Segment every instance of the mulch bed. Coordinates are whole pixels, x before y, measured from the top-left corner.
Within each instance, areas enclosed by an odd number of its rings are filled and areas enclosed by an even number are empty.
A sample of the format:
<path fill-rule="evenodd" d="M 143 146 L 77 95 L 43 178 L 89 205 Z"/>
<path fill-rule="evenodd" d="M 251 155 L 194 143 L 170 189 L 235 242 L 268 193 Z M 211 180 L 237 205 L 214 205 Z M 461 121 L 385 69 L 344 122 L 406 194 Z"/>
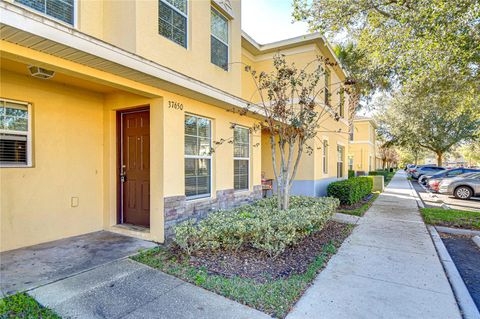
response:
<path fill-rule="evenodd" d="M 283 253 L 274 258 L 253 248 L 240 249 L 236 252 L 232 251 L 219 250 L 215 251 L 202 251 L 195 253 L 187 260 L 192 266 L 199 267 L 204 267 L 208 273 L 220 275 L 227 277 L 232 277 L 236 276 L 253 279 L 258 282 L 264 282 L 270 279 L 284 278 L 296 273 L 301 273 L 305 272 L 309 264 L 322 253 L 323 246 L 332 241 L 341 243 L 350 233 L 351 226 L 333 221 L 329 221 L 322 230 L 304 238 L 302 241 L 295 245 L 287 248 Z M 178 248 L 171 251 L 178 256 L 183 254 Z"/>
<path fill-rule="evenodd" d="M 369 194 L 360 201 L 352 205 L 341 205 L 336 209 L 339 210 L 354 210 L 361 207 L 365 204 L 367 204 L 374 195 L 375 194 Z"/>

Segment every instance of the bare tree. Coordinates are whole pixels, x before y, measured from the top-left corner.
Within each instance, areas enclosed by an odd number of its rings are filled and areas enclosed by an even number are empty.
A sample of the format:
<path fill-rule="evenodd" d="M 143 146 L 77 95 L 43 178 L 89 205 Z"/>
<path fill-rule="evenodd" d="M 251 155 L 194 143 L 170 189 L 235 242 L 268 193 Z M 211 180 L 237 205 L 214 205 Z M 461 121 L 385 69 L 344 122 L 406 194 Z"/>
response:
<path fill-rule="evenodd" d="M 254 130 L 267 132 L 269 136 L 272 158 L 272 162 L 276 183 L 279 209 L 287 209 L 289 205 L 290 190 L 298 169 L 303 153 L 312 154 L 313 148 L 308 142 L 314 140 L 321 129 L 321 123 L 329 117 L 337 121 L 341 118 L 341 109 L 345 110 L 346 115 L 353 114 L 357 99 L 347 80 L 343 85 L 338 85 L 339 89 L 335 92 L 331 92 L 334 83 L 325 84 L 322 79 L 328 76 L 329 67 L 337 67 L 336 63 L 330 62 L 328 58 L 319 57 L 302 68 L 297 68 L 294 63 L 287 63 L 284 55 L 276 54 L 273 60 L 273 71 L 269 73 L 263 72 L 259 73 L 250 66 L 245 66 L 245 71 L 250 74 L 255 84 L 258 102 L 253 103 L 248 107 L 263 116 L 263 120 L 255 126 Z M 334 94 L 339 94 L 337 105 L 332 105 L 330 97 Z"/>

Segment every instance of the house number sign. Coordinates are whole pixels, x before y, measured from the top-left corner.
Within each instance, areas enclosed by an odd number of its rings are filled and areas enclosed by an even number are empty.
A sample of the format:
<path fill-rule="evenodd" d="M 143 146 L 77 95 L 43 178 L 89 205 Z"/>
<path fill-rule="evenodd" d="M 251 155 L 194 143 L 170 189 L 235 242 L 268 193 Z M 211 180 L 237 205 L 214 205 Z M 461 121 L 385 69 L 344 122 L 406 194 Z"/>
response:
<path fill-rule="evenodd" d="M 168 105 L 170 105 L 167 107 L 177 110 L 183 110 L 183 104 L 175 101 L 168 101 Z"/>

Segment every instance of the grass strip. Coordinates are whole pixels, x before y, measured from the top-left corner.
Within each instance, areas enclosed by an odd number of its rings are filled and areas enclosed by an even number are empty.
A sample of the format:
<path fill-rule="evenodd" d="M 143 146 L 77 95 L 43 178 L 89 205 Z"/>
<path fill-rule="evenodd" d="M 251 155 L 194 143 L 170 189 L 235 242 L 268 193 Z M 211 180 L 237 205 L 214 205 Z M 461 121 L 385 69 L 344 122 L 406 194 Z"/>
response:
<path fill-rule="evenodd" d="M 460 228 L 480 230 L 480 212 L 457 210 L 452 209 L 434 208 L 420 208 L 421 212 L 424 219 L 425 223 L 433 225 Z"/>
<path fill-rule="evenodd" d="M 0 318 L 4 319 L 11 318 L 27 318 L 58 319 L 62 318 L 56 314 L 48 308 L 42 306 L 32 297 L 25 293 L 19 293 L 0 299 Z"/>
<path fill-rule="evenodd" d="M 136 261 L 152 267 L 191 283 L 236 301 L 264 312 L 278 318 L 284 318 L 294 304 L 301 296 L 318 274 L 325 266 L 330 257 L 335 254 L 341 243 L 332 241 L 323 247 L 322 252 L 308 267 L 305 272 L 298 274 L 293 274 L 286 278 L 274 279 L 270 279 L 265 282 L 258 282 L 252 279 L 235 276 L 229 277 L 208 273 L 205 268 L 199 268 L 191 266 L 187 260 L 181 261 L 165 247 L 157 247 L 139 254 L 130 258 Z M 346 230 L 350 233 L 352 225 Z"/>
<path fill-rule="evenodd" d="M 337 210 L 338 213 L 347 214 L 362 217 L 365 213 L 371 206 L 376 199 L 377 199 L 379 195 L 378 191 L 377 193 L 373 193 L 373 195 L 368 202 L 359 207 L 355 209 L 349 209 Z"/>

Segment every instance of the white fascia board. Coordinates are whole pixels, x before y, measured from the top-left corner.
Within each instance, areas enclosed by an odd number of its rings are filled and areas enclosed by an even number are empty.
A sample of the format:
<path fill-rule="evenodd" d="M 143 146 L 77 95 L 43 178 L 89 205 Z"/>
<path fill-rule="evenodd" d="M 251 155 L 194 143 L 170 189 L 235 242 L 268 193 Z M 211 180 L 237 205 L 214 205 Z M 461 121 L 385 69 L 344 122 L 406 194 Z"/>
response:
<path fill-rule="evenodd" d="M 196 92 L 234 106 L 242 108 L 247 108 L 248 102 L 240 98 L 227 93 L 202 82 L 181 74 L 154 62 L 87 35 L 83 33 L 35 13 L 31 12 L 12 4 L 0 1 L 0 22 L 17 29 L 67 46 L 121 65 L 179 86 Z"/>

